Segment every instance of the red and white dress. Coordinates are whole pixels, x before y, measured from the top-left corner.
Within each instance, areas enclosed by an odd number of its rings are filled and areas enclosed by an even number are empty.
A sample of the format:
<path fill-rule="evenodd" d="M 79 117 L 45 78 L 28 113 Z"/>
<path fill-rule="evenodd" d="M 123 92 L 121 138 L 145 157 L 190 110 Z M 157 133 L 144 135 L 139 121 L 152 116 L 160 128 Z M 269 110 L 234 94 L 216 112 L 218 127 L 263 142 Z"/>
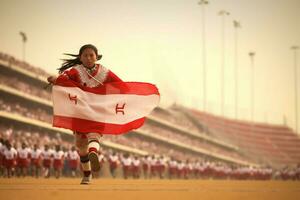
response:
<path fill-rule="evenodd" d="M 166 159 L 164 158 L 159 158 L 157 161 L 157 169 L 159 173 L 160 174 L 164 173 L 166 166 Z"/>
<path fill-rule="evenodd" d="M 42 155 L 41 157 L 42 151 L 39 149 L 35 149 L 37 150 L 32 150 L 30 154 L 31 161 L 31 165 L 37 167 L 41 167 L 41 163 Z"/>
<path fill-rule="evenodd" d="M 64 152 L 60 150 L 61 151 L 55 151 L 53 154 L 54 161 L 53 164 L 53 168 L 56 170 L 62 169 L 63 165 L 63 161 L 65 153 Z"/>
<path fill-rule="evenodd" d="M 31 150 L 28 148 L 22 148 L 17 150 L 18 154 L 18 160 L 17 158 L 18 167 L 25 168 L 27 168 L 29 165 L 29 158 Z"/>
<path fill-rule="evenodd" d="M 132 168 L 133 172 L 135 175 L 139 175 L 140 167 L 140 165 L 141 163 L 139 159 L 133 159 L 132 164 Z"/>
<path fill-rule="evenodd" d="M 4 152 L 6 148 L 6 146 L 1 143 L 0 144 L 0 168 L 3 166 L 4 162 Z"/>
<path fill-rule="evenodd" d="M 156 158 L 151 158 L 150 163 L 150 171 L 153 176 L 156 172 L 158 168 L 157 165 L 158 167 L 157 162 L 158 162 Z"/>
<path fill-rule="evenodd" d="M 11 169 L 15 167 L 16 165 L 17 154 L 17 150 L 13 148 L 9 149 L 11 150 L 5 149 L 3 153 L 4 157 L 4 166 L 9 169 Z"/>
<path fill-rule="evenodd" d="M 79 160 L 79 156 L 77 151 L 75 150 L 73 151 L 69 151 L 68 154 L 68 160 L 69 166 L 71 170 L 76 170 L 78 166 Z"/>
<path fill-rule="evenodd" d="M 169 171 L 169 175 L 172 175 L 170 176 L 176 175 L 177 171 L 177 166 L 178 164 L 176 160 L 170 160 L 168 163 L 169 166 L 168 171 Z"/>
<path fill-rule="evenodd" d="M 181 162 L 182 163 L 178 163 L 177 168 L 177 175 L 178 177 L 182 177 L 184 175 L 185 167 L 186 167 L 185 163 Z"/>
<path fill-rule="evenodd" d="M 196 177 L 199 175 L 200 171 L 200 165 L 201 167 L 200 161 L 199 163 L 198 161 L 194 163 L 194 167 L 193 172 Z"/>
<path fill-rule="evenodd" d="M 149 157 L 143 157 L 142 160 L 142 167 L 144 172 L 148 172 L 149 167 L 151 158 Z"/>
<path fill-rule="evenodd" d="M 132 160 L 129 156 L 128 158 L 124 158 L 122 159 L 123 169 L 125 173 L 129 173 L 131 170 Z"/>
<path fill-rule="evenodd" d="M 116 155 L 110 155 L 109 158 L 109 162 L 111 170 L 112 169 L 116 169 L 119 161 L 119 157 Z"/>
<path fill-rule="evenodd" d="M 50 168 L 52 163 L 53 151 L 49 149 L 47 150 L 43 150 L 41 154 L 43 162 L 43 167 L 48 168 Z"/>
<path fill-rule="evenodd" d="M 106 161 L 106 160 L 105 156 L 101 153 L 98 155 L 99 165 L 100 163 L 100 168 L 101 170 L 103 166 L 105 161 Z"/>

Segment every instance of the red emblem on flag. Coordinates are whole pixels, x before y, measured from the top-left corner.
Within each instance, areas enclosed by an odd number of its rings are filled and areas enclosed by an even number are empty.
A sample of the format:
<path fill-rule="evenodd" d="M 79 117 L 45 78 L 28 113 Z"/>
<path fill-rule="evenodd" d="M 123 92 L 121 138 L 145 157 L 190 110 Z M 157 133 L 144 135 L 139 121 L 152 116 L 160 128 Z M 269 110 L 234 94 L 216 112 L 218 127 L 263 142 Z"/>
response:
<path fill-rule="evenodd" d="M 124 110 L 125 104 L 124 102 L 123 106 L 119 107 L 119 104 L 116 104 L 115 110 L 117 115 L 118 112 L 120 112 L 124 115 L 125 114 Z"/>
<path fill-rule="evenodd" d="M 73 96 L 72 97 L 70 93 L 69 92 L 69 97 L 70 101 L 75 101 L 75 105 L 77 105 L 77 95 Z"/>

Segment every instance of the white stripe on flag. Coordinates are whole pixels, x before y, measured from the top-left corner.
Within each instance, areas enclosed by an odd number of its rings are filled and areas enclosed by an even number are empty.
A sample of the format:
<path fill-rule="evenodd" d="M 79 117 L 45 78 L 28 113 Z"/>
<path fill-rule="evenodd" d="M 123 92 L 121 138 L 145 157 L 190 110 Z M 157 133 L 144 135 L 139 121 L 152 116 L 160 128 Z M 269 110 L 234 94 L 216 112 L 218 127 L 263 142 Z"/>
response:
<path fill-rule="evenodd" d="M 100 122 L 106 123 L 119 124 L 124 124 L 146 116 L 159 104 L 159 95 L 145 95 L 123 94 L 110 94 L 104 95 L 96 94 L 84 91 L 77 87 L 65 87 L 54 85 L 52 89 L 52 96 L 54 104 L 53 107 L 54 111 L 54 115 L 68 117 L 77 118 Z M 116 107 L 120 108 L 118 113 L 116 113 Z M 125 102 L 124 110 L 121 108 Z M 77 104 L 75 104 L 75 99 L 77 100 Z M 123 116 L 122 111 L 125 111 Z"/>

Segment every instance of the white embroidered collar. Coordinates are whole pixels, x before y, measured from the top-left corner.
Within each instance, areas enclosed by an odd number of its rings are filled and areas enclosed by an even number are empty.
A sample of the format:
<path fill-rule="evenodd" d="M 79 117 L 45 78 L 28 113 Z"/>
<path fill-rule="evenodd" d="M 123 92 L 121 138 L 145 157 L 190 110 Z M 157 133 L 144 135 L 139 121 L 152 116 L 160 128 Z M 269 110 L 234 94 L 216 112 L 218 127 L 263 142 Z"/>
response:
<path fill-rule="evenodd" d="M 82 85 L 84 85 L 88 87 L 96 87 L 103 83 L 106 80 L 109 70 L 100 64 L 95 64 L 100 68 L 96 71 L 98 72 L 92 77 L 89 76 L 93 76 L 91 74 L 89 75 L 86 69 L 83 65 L 78 65 L 74 66 L 74 70 L 75 69 L 78 71 L 80 80 Z"/>

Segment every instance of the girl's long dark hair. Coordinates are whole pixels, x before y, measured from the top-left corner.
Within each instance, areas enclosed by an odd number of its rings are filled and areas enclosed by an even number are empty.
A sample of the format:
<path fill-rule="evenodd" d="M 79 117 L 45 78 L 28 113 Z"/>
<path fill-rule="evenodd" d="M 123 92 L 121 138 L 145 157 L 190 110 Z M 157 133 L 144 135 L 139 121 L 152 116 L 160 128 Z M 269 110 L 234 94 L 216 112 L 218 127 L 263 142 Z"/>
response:
<path fill-rule="evenodd" d="M 70 68 L 75 65 L 80 64 L 82 64 L 81 60 L 80 62 L 80 57 L 84 50 L 88 48 L 93 49 L 97 57 L 97 60 L 100 60 L 102 57 L 102 55 L 98 55 L 98 51 L 96 47 L 94 45 L 90 44 L 86 44 L 80 48 L 79 53 L 78 55 L 74 54 L 64 53 L 64 55 L 66 55 L 71 56 L 76 58 L 70 59 L 61 59 L 64 61 L 61 67 L 57 69 L 59 70 L 59 73 L 61 73 L 66 70 Z"/>

